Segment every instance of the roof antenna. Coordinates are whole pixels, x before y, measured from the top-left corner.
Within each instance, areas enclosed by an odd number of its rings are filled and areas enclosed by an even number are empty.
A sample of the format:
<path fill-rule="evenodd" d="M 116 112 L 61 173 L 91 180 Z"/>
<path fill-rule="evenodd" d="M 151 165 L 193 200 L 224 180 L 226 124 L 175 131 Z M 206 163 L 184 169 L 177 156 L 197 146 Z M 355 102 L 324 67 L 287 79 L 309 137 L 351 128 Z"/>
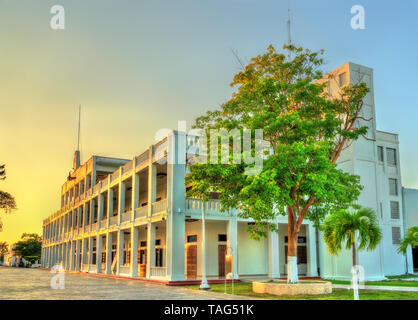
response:
<path fill-rule="evenodd" d="M 81 108 L 81 103 L 79 106 L 78 129 L 77 145 L 77 149 L 74 154 L 73 165 L 73 169 L 76 170 L 80 165 L 80 151 L 79 147 L 80 143 L 80 126 Z"/>

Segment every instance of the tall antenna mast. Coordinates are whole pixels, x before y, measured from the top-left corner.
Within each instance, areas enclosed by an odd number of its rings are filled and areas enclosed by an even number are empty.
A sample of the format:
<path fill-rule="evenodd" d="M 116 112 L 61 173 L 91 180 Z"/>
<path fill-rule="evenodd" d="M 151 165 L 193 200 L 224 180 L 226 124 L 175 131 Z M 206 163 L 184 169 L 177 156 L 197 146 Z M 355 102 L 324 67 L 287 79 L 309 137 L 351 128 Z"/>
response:
<path fill-rule="evenodd" d="M 291 26 L 290 11 L 290 5 L 289 3 L 288 14 L 288 19 L 287 23 L 288 29 L 288 45 L 291 45 L 292 44 L 291 39 Z"/>
<path fill-rule="evenodd" d="M 79 110 L 78 125 L 78 135 L 77 144 L 77 148 L 78 152 L 80 150 L 79 146 L 80 142 L 80 123 L 81 107 L 81 103 L 79 106 Z"/>

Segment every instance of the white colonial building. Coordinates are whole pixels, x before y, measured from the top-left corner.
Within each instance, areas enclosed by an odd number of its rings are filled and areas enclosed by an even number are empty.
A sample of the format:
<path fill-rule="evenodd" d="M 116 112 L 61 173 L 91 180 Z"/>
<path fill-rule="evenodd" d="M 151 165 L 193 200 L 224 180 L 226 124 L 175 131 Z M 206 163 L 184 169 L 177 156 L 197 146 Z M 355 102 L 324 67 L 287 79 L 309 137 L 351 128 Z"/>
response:
<path fill-rule="evenodd" d="M 185 158 L 196 143 L 196 138 L 179 131 L 172 131 L 169 135 L 132 160 L 93 156 L 81 166 L 78 151 L 75 156 L 74 169 L 61 188 L 61 209 L 43 221 L 43 235 L 42 265 L 49 268 L 60 262 L 66 270 L 163 280 L 171 283 L 180 281 L 201 279 L 204 274 L 210 279 L 222 279 L 231 271 L 230 277 L 237 278 L 262 276 L 277 277 L 286 276 L 287 228 L 287 217 L 281 217 L 276 220 L 280 232 L 268 234 L 268 238 L 257 241 L 250 239 L 246 229 L 253 221 L 240 218 L 235 211 L 223 213 L 216 197 L 202 205 L 201 199 L 186 198 L 185 178 L 187 167 L 180 159 Z M 337 81 L 329 81 L 330 96 L 334 94 L 343 86 L 350 82 L 364 81 L 371 89 L 365 100 L 363 118 L 372 118 L 368 123 L 370 128 L 367 139 L 361 138 L 344 151 L 339 163 L 340 167 L 354 174 L 360 175 L 364 189 L 358 201 L 361 205 L 373 208 L 377 213 L 384 236 L 378 248 L 372 252 L 358 252 L 358 261 L 364 267 L 366 279 L 382 279 L 385 275 L 402 274 L 406 272 L 406 258 L 396 253 L 399 239 L 404 234 L 398 135 L 376 130 L 372 69 L 348 63 L 331 72 Z M 329 256 L 320 235 L 309 220 L 305 220 L 299 236 L 298 255 L 299 274 L 307 277 L 350 278 L 351 252 L 344 252 L 337 257 Z M 232 256 L 232 270 L 226 271 L 226 265 Z"/>

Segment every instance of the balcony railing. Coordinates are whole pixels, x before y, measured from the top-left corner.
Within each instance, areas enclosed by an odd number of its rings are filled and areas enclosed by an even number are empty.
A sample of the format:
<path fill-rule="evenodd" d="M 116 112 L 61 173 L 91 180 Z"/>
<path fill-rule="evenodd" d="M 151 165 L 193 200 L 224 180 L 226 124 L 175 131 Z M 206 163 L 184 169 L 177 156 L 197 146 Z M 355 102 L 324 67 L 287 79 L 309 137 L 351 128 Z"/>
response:
<path fill-rule="evenodd" d="M 137 166 L 142 164 L 144 162 L 148 160 L 149 156 L 149 152 L 147 151 L 145 152 L 140 155 L 136 157 L 136 164 Z"/>
<path fill-rule="evenodd" d="M 116 171 L 113 173 L 112 172 L 111 178 L 111 182 L 113 182 L 119 179 L 119 177 L 120 171 L 118 170 Z"/>
<path fill-rule="evenodd" d="M 97 222 L 92 224 L 92 229 L 90 230 L 95 231 L 97 231 Z"/>
<path fill-rule="evenodd" d="M 205 202 L 205 214 L 214 215 L 225 215 L 228 213 L 226 212 L 222 212 L 222 207 L 220 202 L 221 201 L 212 199 Z M 186 200 L 186 211 L 189 213 L 201 214 L 202 212 L 202 199 L 188 198 Z"/>
<path fill-rule="evenodd" d="M 127 211 L 127 212 L 122 213 L 121 217 L 121 221 L 122 223 L 125 222 L 130 221 L 131 215 L 131 211 Z"/>
<path fill-rule="evenodd" d="M 114 217 L 113 215 L 110 219 L 110 226 L 116 225 L 118 220 L 117 221 L 118 217 L 116 214 Z"/>
<path fill-rule="evenodd" d="M 165 277 L 167 273 L 167 268 L 165 267 L 151 267 L 150 269 L 152 278 L 153 277 Z"/>
<path fill-rule="evenodd" d="M 166 210 L 167 208 L 167 199 L 164 199 L 157 202 L 152 203 L 152 212 L 153 214 L 161 212 Z"/>
<path fill-rule="evenodd" d="M 131 171 L 133 167 L 133 161 L 129 161 L 129 162 L 125 164 L 122 168 L 122 174 L 126 174 L 126 173 Z"/>
<path fill-rule="evenodd" d="M 137 208 L 135 210 L 135 219 L 142 217 L 146 217 L 148 212 L 148 206 L 145 206 Z"/>

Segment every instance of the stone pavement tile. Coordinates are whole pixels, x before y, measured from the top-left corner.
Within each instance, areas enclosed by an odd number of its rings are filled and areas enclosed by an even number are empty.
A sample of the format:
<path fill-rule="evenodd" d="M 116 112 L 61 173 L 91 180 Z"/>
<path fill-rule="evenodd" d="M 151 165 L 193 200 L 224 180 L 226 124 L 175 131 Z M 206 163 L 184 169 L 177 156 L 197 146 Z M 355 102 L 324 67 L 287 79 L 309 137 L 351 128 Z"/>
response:
<path fill-rule="evenodd" d="M 4 267 L 0 267 L 0 300 L 15 299 L 32 300 L 36 299 L 47 300 L 55 299 L 66 300 L 101 300 L 105 299 L 114 300 L 213 300 L 225 299 L 249 300 L 249 297 L 227 295 L 220 293 L 210 292 L 177 287 L 166 286 L 161 284 L 129 279 L 106 278 L 92 275 L 88 275 L 65 273 L 65 289 L 51 289 L 51 279 L 57 274 L 52 274 L 47 270 Z"/>

